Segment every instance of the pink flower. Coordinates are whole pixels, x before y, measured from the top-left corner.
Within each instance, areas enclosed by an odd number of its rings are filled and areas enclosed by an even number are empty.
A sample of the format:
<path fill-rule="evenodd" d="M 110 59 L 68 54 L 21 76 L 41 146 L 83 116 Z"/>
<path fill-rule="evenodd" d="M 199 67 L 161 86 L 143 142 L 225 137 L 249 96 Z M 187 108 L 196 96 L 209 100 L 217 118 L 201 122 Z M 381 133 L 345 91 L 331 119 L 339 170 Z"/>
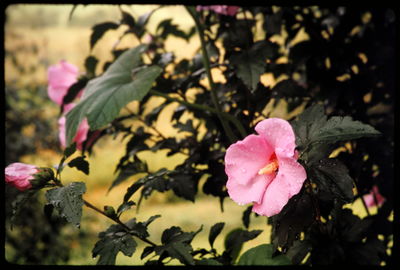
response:
<path fill-rule="evenodd" d="M 33 175 L 39 171 L 37 167 L 33 165 L 21 163 L 17 162 L 18 163 L 13 163 L 9 165 L 5 168 L 5 182 L 15 187 L 21 191 L 24 191 L 31 188 L 32 186 L 30 182 L 30 180 L 34 179 Z"/>
<path fill-rule="evenodd" d="M 224 15 L 235 16 L 238 11 L 240 7 L 238 6 L 219 5 L 212 5 L 208 6 L 197 6 L 196 9 L 197 11 L 206 10 L 212 10 L 217 13 L 220 14 Z"/>
<path fill-rule="evenodd" d="M 381 206 L 386 199 L 379 193 L 379 190 L 377 186 L 376 185 L 372 187 L 372 189 L 370 193 L 363 196 L 364 202 L 366 203 L 367 207 L 371 207 L 376 206 L 376 203 L 378 204 L 377 206 Z M 375 199 L 374 197 L 375 195 Z"/>
<path fill-rule="evenodd" d="M 297 162 L 297 153 L 295 150 L 295 135 L 291 126 L 286 120 L 275 118 L 271 118 L 262 121 L 256 125 L 255 129 L 259 135 L 249 135 L 243 140 L 231 145 L 226 151 L 225 160 L 225 171 L 228 177 L 227 185 L 227 190 L 231 199 L 241 205 L 254 202 L 252 211 L 264 216 L 272 216 L 278 214 L 287 203 L 289 199 L 300 191 L 304 182 L 307 177 L 305 169 Z"/>
<path fill-rule="evenodd" d="M 64 97 L 67 94 L 69 87 L 73 85 L 77 80 L 78 75 L 79 75 L 77 67 L 69 63 L 64 60 L 61 60 L 58 65 L 53 65 L 48 68 L 48 94 L 51 100 L 60 105 L 61 105 Z M 82 92 L 79 94 L 80 96 Z"/>
<path fill-rule="evenodd" d="M 75 105 L 74 103 L 69 103 L 71 104 L 66 104 L 64 107 L 64 115 L 58 120 L 59 128 L 59 139 L 61 144 L 65 149 L 66 145 L 66 129 L 65 131 L 66 119 L 65 114 L 69 112 Z M 77 149 L 81 150 L 82 148 L 82 143 L 87 139 L 87 135 L 89 130 L 89 126 L 86 117 L 81 123 L 78 128 L 77 133 L 73 141 L 77 143 Z"/>

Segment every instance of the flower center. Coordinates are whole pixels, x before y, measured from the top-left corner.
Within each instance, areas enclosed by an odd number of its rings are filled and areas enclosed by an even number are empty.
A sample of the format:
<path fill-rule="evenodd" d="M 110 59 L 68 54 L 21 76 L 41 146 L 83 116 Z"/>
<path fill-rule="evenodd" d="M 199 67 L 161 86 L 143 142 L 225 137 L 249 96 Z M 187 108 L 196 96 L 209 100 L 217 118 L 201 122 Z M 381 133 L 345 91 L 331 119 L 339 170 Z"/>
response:
<path fill-rule="evenodd" d="M 275 157 L 271 162 L 266 165 L 266 166 L 259 170 L 258 174 L 260 175 L 265 174 L 270 174 L 276 172 L 278 170 L 279 166 L 278 160 Z"/>

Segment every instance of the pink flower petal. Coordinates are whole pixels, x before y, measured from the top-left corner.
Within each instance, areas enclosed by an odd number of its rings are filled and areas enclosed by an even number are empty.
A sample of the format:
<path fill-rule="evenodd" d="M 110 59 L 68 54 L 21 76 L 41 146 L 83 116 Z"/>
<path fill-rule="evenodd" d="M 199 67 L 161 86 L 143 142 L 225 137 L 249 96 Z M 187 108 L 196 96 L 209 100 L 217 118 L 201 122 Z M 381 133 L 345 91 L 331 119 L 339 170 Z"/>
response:
<path fill-rule="evenodd" d="M 5 168 L 5 181 L 11 185 L 22 191 L 29 189 L 32 185 L 31 186 L 30 180 L 34 178 L 33 175 L 38 172 L 38 168 L 36 166 L 17 162 L 18 163 L 13 163 L 9 165 Z"/>
<path fill-rule="evenodd" d="M 257 214 L 270 217 L 271 216 L 278 214 L 287 203 L 290 197 L 289 188 L 284 178 L 284 177 L 278 175 L 269 185 L 266 190 L 262 199 L 261 203 L 254 203 L 252 211 L 257 213 Z"/>
<path fill-rule="evenodd" d="M 230 198 L 239 204 L 245 204 L 253 202 L 260 203 L 262 199 L 266 189 L 273 179 L 274 179 L 275 175 L 269 174 L 271 175 L 258 175 L 258 174 L 252 178 L 246 185 L 242 185 L 232 179 L 228 179 L 226 186 L 229 194 Z"/>
<path fill-rule="evenodd" d="M 63 116 L 59 118 L 58 122 L 59 128 L 59 137 L 60 143 L 64 149 L 66 146 L 66 119 L 65 114 L 69 112 L 76 105 L 73 103 L 68 104 L 64 105 L 64 114 Z M 77 143 L 77 149 L 82 149 L 82 145 L 85 140 L 87 139 L 87 135 L 89 131 L 90 128 L 86 118 L 81 122 L 81 123 L 78 128 L 76 135 L 73 141 Z"/>
<path fill-rule="evenodd" d="M 235 16 L 237 13 L 240 7 L 238 6 L 227 6 L 226 16 L 227 15 L 231 16 Z"/>
<path fill-rule="evenodd" d="M 269 161 L 273 152 L 273 150 L 260 135 L 248 135 L 244 140 L 236 142 L 237 143 L 233 144 L 227 149 L 225 157 L 225 171 L 231 181 L 234 181 L 241 185 L 245 185 L 258 174 L 259 170 L 265 166 Z"/>
<path fill-rule="evenodd" d="M 367 207 L 371 207 L 376 206 L 376 203 L 378 203 L 378 206 L 382 205 L 385 200 L 386 200 L 379 192 L 379 190 L 377 186 L 376 185 L 372 187 L 372 189 L 370 193 L 363 196 L 364 202 L 366 203 Z M 375 194 L 375 198 L 374 196 Z"/>
<path fill-rule="evenodd" d="M 282 178 L 283 182 L 285 182 L 289 192 L 289 196 L 291 197 L 297 194 L 302 189 L 303 184 L 307 177 L 306 172 L 303 166 L 296 161 L 296 160 L 292 158 L 282 157 L 277 153 L 278 160 L 279 164 L 279 170 L 277 176 Z"/>
<path fill-rule="evenodd" d="M 75 83 L 79 74 L 78 72 L 78 68 L 71 64 L 64 61 L 59 61 L 61 62 L 57 65 L 50 66 L 48 69 L 48 94 L 51 100 L 60 105 L 61 105 L 64 97 L 67 93 L 69 87 Z"/>
<path fill-rule="evenodd" d="M 285 120 L 277 118 L 269 118 L 258 123 L 255 128 L 258 134 L 265 138 L 272 147 L 273 148 L 278 150 L 285 151 L 287 155 L 293 157 L 295 148 L 296 147 L 295 142 L 295 135 L 293 130 L 290 124 Z"/>

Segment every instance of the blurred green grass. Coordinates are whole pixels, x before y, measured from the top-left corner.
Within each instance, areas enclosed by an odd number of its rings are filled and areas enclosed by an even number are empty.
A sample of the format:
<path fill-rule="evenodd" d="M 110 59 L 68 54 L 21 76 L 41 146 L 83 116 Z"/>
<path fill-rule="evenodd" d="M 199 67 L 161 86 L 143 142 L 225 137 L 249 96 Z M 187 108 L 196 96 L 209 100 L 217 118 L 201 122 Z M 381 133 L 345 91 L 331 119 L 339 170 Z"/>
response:
<path fill-rule="evenodd" d="M 20 73 L 9 58 L 5 58 L 5 80 L 19 85 L 32 84 L 47 85 L 47 68 L 64 58 L 83 70 L 84 60 L 91 52 L 100 59 L 99 67 L 112 58 L 110 50 L 124 29 L 109 32 L 101 39 L 92 52 L 89 49 L 89 39 L 92 25 L 109 20 L 116 21 L 120 18 L 118 7 L 114 5 L 78 5 L 71 20 L 67 20 L 73 5 L 9 5 L 6 10 L 7 20 L 5 27 L 5 50 L 21 49 L 17 54 L 17 60 L 24 65 L 36 67 L 29 75 Z M 247 206 L 239 206 L 229 199 L 225 199 L 224 212 L 221 212 L 218 199 L 201 193 L 202 180 L 195 203 L 176 198 L 172 193 L 154 193 L 148 200 L 144 200 L 138 213 L 134 208 L 126 212 L 122 217 L 124 221 L 134 217 L 141 221 L 146 220 L 151 216 L 158 214 L 162 216 L 149 226 L 150 239 L 155 242 L 159 242 L 163 230 L 177 224 L 185 231 L 195 231 L 203 224 L 203 229 L 193 241 L 194 248 L 209 247 L 208 236 L 210 227 L 217 222 L 226 222 L 225 228 L 215 242 L 216 249 L 222 253 L 224 236 L 231 230 L 242 226 L 242 214 Z M 116 177 L 113 173 L 118 162 L 125 150 L 125 141 L 118 137 L 114 139 L 107 137 L 100 140 L 94 149 L 93 155 L 89 157 L 91 174 L 87 176 L 74 169 L 67 167 L 62 175 L 64 182 L 84 181 L 88 187 L 84 198 L 100 208 L 106 205 L 118 207 L 128 186 L 140 176 L 136 175 L 107 193 L 109 186 Z M 69 225 L 65 228 L 75 236 L 71 250 L 71 258 L 68 264 L 75 265 L 93 265 L 97 261 L 91 258 L 91 250 L 96 242 L 98 232 L 105 230 L 113 223 L 88 208 L 84 208 L 81 230 Z M 149 29 L 153 34 L 158 23 L 165 18 L 171 18 L 185 30 L 194 24 L 182 6 L 172 6 L 158 10 L 152 17 L 149 24 Z M 171 168 L 185 160 L 180 153 L 167 158 L 165 150 L 156 153 L 144 152 L 139 156 L 147 161 L 152 171 L 162 167 Z M 182 57 L 192 57 L 199 46 L 199 40 L 193 37 L 189 43 L 176 38 L 170 38 L 165 45 L 167 51 L 174 51 L 178 59 Z M 21 161 L 42 166 L 51 166 L 58 164 L 61 154 L 51 149 L 37 149 L 36 154 L 24 156 Z M 251 215 L 250 230 L 261 229 L 263 233 L 243 246 L 242 252 L 257 245 L 270 242 L 270 227 L 266 225 L 266 218 Z M 156 126 L 165 136 L 177 136 L 176 131 L 167 120 L 177 104 L 169 106 L 158 119 Z M 117 265 L 134 265 L 143 264 L 139 257 L 145 245 L 138 239 L 138 249 L 131 258 L 118 254 Z M 135 15 L 140 15 L 155 8 L 151 5 L 123 6 L 123 8 Z M 51 103 L 43 109 L 48 117 L 54 121 L 54 128 L 57 128 L 58 107 Z M 281 106 L 271 113 L 271 117 L 286 117 L 285 104 L 282 100 Z M 126 37 L 119 47 L 135 46 L 138 42 L 132 37 Z M 270 73 L 262 77 L 262 83 L 272 85 L 281 78 L 273 78 Z M 365 215 L 359 202 L 351 206 L 360 216 Z M 218 71 L 213 70 L 217 80 L 224 80 Z M 25 49 L 33 46 L 37 48 L 35 53 Z M 155 98 L 152 105 L 156 106 L 159 101 Z M 138 193 L 132 198 L 137 201 Z M 293 113 L 299 113 L 299 109 Z"/>

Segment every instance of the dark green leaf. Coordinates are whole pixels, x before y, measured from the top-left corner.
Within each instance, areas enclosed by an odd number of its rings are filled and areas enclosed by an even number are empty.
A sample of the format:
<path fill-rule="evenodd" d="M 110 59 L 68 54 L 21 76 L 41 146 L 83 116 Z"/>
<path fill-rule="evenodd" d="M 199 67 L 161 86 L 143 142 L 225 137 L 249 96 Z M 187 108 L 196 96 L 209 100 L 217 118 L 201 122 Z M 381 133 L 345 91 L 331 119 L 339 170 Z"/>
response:
<path fill-rule="evenodd" d="M 239 259 L 237 265 L 290 265 L 291 263 L 289 259 L 284 255 L 273 256 L 273 248 L 271 244 L 264 244 L 257 246 L 248 250 L 244 253 L 242 255 Z"/>
<path fill-rule="evenodd" d="M 126 12 L 121 10 L 122 15 L 121 24 L 125 24 L 130 28 L 134 28 L 135 26 L 135 20 L 132 15 Z"/>
<path fill-rule="evenodd" d="M 85 68 L 87 73 L 91 76 L 95 76 L 96 70 L 97 65 L 99 61 L 95 56 L 89 55 L 85 60 Z"/>
<path fill-rule="evenodd" d="M 148 168 L 146 163 L 138 159 L 135 159 L 135 162 L 130 162 L 120 168 L 120 172 L 118 176 L 113 182 L 108 191 L 108 192 L 116 186 L 120 184 L 132 176 L 139 173 L 147 172 Z"/>
<path fill-rule="evenodd" d="M 220 222 L 215 224 L 211 227 L 208 239 L 211 247 L 213 247 L 214 242 L 217 236 L 219 235 L 223 228 L 225 224 L 224 222 Z"/>
<path fill-rule="evenodd" d="M 142 253 L 140 259 L 141 257 L 141 261 L 142 260 L 146 257 L 153 252 L 154 252 L 154 248 L 156 248 L 152 246 L 148 246 L 146 247 L 145 247 Z"/>
<path fill-rule="evenodd" d="M 64 104 L 68 104 L 72 102 L 79 93 L 80 91 L 84 89 L 88 82 L 88 78 L 86 77 L 81 77 L 78 81 L 71 85 L 68 90 L 67 93 L 64 97 L 62 102 L 64 106 Z M 63 106 L 62 107 L 63 109 Z"/>
<path fill-rule="evenodd" d="M 293 246 L 289 248 L 287 253 L 286 254 L 287 257 L 291 259 L 292 263 L 296 265 L 300 264 L 306 256 L 312 249 L 310 241 L 304 241 L 296 240 L 295 242 L 294 240 Z"/>
<path fill-rule="evenodd" d="M 293 245 L 293 243 L 298 237 L 301 232 L 310 227 L 315 220 L 315 207 L 313 203 L 311 195 L 304 191 L 304 186 L 303 189 L 296 195 L 291 198 L 281 211 L 280 213 L 270 218 L 272 222 L 272 243 L 275 249 L 281 246 L 284 253 Z"/>
<path fill-rule="evenodd" d="M 68 166 L 72 168 L 74 167 L 79 170 L 86 174 L 87 175 L 89 175 L 89 165 L 88 161 L 85 160 L 85 156 L 80 156 L 72 160 L 68 163 Z"/>
<path fill-rule="evenodd" d="M 128 210 L 134 205 L 136 204 L 132 201 L 126 201 L 128 202 L 124 202 L 118 207 L 117 211 L 117 215 L 119 216 L 124 212 Z"/>
<path fill-rule="evenodd" d="M 111 22 L 105 22 L 96 25 L 92 27 L 92 33 L 90 39 L 90 49 L 92 50 L 95 45 L 100 38 L 109 30 L 116 29 L 119 27 L 119 24 L 118 24 Z"/>
<path fill-rule="evenodd" d="M 169 182 L 168 188 L 172 188 L 175 194 L 178 196 L 190 201 L 194 202 L 196 193 L 197 193 L 197 184 L 199 179 L 198 175 L 192 174 L 188 174 L 170 173 L 169 178 L 168 182 Z M 158 191 L 162 191 L 164 190 L 160 190 Z"/>
<path fill-rule="evenodd" d="M 190 253 L 192 250 L 191 246 L 183 243 L 181 242 L 174 242 L 169 245 L 166 249 L 170 257 L 178 259 L 180 262 L 186 265 L 195 265 L 194 260 L 191 254 Z"/>
<path fill-rule="evenodd" d="M 242 220 L 244 225 L 246 229 L 248 229 L 250 221 L 250 215 L 252 211 L 252 207 L 253 207 L 252 205 L 248 207 L 243 213 Z"/>
<path fill-rule="evenodd" d="M 216 260 L 212 259 L 203 259 L 201 260 L 197 260 L 195 261 L 195 265 L 209 265 L 214 266 L 212 265 L 220 266 L 224 265 Z"/>
<path fill-rule="evenodd" d="M 341 141 L 350 140 L 356 139 L 364 137 L 375 137 L 381 135 L 381 133 L 369 125 L 361 123 L 360 121 L 354 121 L 351 117 L 347 116 L 343 117 L 335 116 L 329 119 L 323 127 L 319 130 L 317 134 L 312 134 L 311 141 L 317 141 L 320 143 L 333 143 L 337 141 Z"/>
<path fill-rule="evenodd" d="M 59 212 L 61 216 L 66 217 L 67 221 L 79 227 L 82 214 L 82 207 L 84 203 L 82 198 L 82 194 L 86 192 L 86 185 L 82 182 L 72 182 L 68 186 L 51 189 L 46 192 L 46 197 L 47 201 L 55 207 Z"/>
<path fill-rule="evenodd" d="M 352 178 L 348 175 L 348 170 L 345 165 L 336 159 L 323 159 L 317 164 L 312 167 L 312 171 L 315 175 L 315 179 L 314 177 L 313 180 L 318 186 L 321 189 L 335 195 L 335 197 L 340 199 L 343 203 L 349 203 L 353 201 L 353 182 Z"/>
<path fill-rule="evenodd" d="M 362 137 L 374 137 L 379 135 L 380 133 L 371 126 L 362 123 L 358 121 L 354 121 L 351 117 L 341 117 L 335 116 L 328 119 L 324 113 L 324 109 L 322 105 L 316 104 L 306 109 L 302 114 L 299 115 L 297 120 L 293 121 L 292 123 L 296 136 L 296 144 L 300 151 L 306 152 L 305 159 L 303 154 L 303 159 L 307 160 L 310 164 L 329 154 L 330 147 L 329 146 L 338 141 L 343 141 L 361 138 Z"/>
<path fill-rule="evenodd" d="M 244 243 L 257 237 L 262 231 L 263 230 L 244 231 L 246 230 L 240 229 L 234 229 L 226 235 L 225 242 L 224 244 L 226 252 L 229 254 L 231 258 L 231 262 L 235 262 L 241 250 Z"/>
<path fill-rule="evenodd" d="M 76 144 L 75 142 L 71 144 L 67 147 L 65 149 L 63 154 L 65 158 L 67 158 L 73 154 L 74 152 L 75 154 L 76 148 Z"/>
<path fill-rule="evenodd" d="M 102 231 L 99 235 L 100 240 L 96 243 L 92 251 L 92 256 L 95 257 L 99 255 L 100 257 L 97 263 L 99 265 L 115 265 L 116 257 L 119 251 L 125 255 L 131 257 L 135 251 L 137 244 L 133 237 L 122 230 L 124 229 L 119 225 L 113 225 L 103 233 Z"/>
<path fill-rule="evenodd" d="M 178 28 L 178 25 L 172 23 L 172 19 L 166 19 L 161 22 L 157 25 L 156 32 L 161 38 L 165 39 L 170 35 L 171 35 L 184 39 L 188 41 L 191 35 L 193 30 L 191 30 L 187 35 L 185 32 Z"/>
<path fill-rule="evenodd" d="M 266 60 L 270 52 L 270 48 L 267 43 L 263 42 L 258 42 L 253 45 L 250 49 L 243 50 L 237 54 L 233 54 L 230 58 L 230 60 L 237 70 L 237 75 L 249 89 L 253 92 L 257 89 L 257 86 L 260 80 L 260 76 L 265 72 Z"/>
<path fill-rule="evenodd" d="M 124 196 L 124 202 L 128 201 L 133 194 L 141 187 L 144 186 L 143 190 L 142 191 L 142 196 L 148 197 L 154 189 L 162 192 L 167 190 L 167 182 L 164 178 L 164 175 L 168 173 L 169 171 L 164 168 L 163 168 L 158 171 L 157 172 L 152 174 L 148 174 L 147 176 L 141 178 L 133 184 L 128 188 L 126 193 Z"/>
<path fill-rule="evenodd" d="M 79 125 L 86 116 L 91 130 L 98 129 L 109 123 L 117 117 L 120 111 L 125 105 L 134 100 L 140 100 L 147 94 L 156 78 L 158 77 L 162 70 L 157 66 L 152 66 L 140 69 L 132 79 L 132 71 L 141 64 L 141 55 L 147 47 L 142 45 L 125 52 L 112 64 L 103 75 L 89 82 L 80 101 L 66 116 L 66 128 L 67 146 L 71 143 L 77 131 Z"/>

